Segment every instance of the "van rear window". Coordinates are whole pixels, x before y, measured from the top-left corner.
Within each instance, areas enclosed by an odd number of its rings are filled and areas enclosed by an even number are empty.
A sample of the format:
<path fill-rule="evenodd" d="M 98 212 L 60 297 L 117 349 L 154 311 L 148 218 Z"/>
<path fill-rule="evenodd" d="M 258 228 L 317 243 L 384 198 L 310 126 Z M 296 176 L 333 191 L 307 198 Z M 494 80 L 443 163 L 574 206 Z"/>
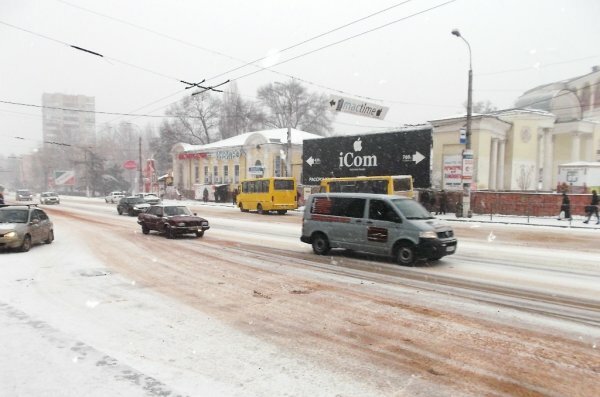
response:
<path fill-rule="evenodd" d="M 364 218 L 364 212 L 366 199 L 360 198 L 332 197 L 316 197 L 312 203 L 311 214 L 329 215 L 356 218 Z"/>

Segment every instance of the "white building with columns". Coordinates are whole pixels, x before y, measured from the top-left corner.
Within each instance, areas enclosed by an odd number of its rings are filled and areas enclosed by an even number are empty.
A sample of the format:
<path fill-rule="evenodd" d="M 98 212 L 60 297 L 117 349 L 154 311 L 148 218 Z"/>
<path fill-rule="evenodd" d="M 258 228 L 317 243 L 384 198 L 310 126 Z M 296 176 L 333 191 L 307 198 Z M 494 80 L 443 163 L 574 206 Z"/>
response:
<path fill-rule="evenodd" d="M 472 115 L 471 144 L 474 156 L 474 188 L 478 190 L 502 191 L 507 190 L 536 191 L 553 191 L 557 189 L 559 164 L 582 162 L 600 162 L 600 67 L 594 67 L 590 74 L 533 88 L 518 98 L 515 108 L 486 114 L 476 114 Z M 433 126 L 432 184 L 435 189 L 460 190 L 461 155 L 465 145 L 461 138 L 461 131 L 466 126 L 466 116 L 429 121 Z"/>
<path fill-rule="evenodd" d="M 171 150 L 173 163 L 172 174 L 175 186 L 181 191 L 193 191 L 196 199 L 202 198 L 203 189 L 208 188 L 210 200 L 216 199 L 214 195 L 220 191 L 231 193 L 243 179 L 265 177 L 294 176 L 298 182 L 302 180 L 302 147 L 304 139 L 316 139 L 322 136 L 298 130 L 282 128 L 276 129 L 250 132 L 212 143 L 203 145 L 193 145 L 185 143 L 177 143 Z"/>

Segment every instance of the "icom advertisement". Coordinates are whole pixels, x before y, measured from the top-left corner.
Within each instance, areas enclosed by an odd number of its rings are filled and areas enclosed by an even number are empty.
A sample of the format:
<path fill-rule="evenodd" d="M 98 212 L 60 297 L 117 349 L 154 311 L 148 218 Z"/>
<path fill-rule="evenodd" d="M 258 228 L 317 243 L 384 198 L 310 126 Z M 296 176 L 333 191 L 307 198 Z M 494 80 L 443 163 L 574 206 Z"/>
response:
<path fill-rule="evenodd" d="M 394 175 L 412 175 L 415 188 L 430 188 L 430 157 L 432 142 L 432 130 L 428 128 L 406 131 L 333 137 L 307 140 L 303 140 L 303 185 L 318 185 L 323 178 L 339 177 Z"/>

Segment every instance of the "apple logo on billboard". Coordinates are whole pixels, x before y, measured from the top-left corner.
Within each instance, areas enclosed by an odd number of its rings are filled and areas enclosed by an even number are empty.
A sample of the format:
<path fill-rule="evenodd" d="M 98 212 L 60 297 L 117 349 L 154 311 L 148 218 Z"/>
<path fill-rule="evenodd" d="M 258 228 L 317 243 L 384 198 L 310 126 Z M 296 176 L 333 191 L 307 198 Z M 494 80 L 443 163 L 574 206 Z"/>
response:
<path fill-rule="evenodd" d="M 362 149 L 362 143 L 361 138 L 358 138 L 353 144 L 353 148 L 355 152 L 361 151 Z"/>

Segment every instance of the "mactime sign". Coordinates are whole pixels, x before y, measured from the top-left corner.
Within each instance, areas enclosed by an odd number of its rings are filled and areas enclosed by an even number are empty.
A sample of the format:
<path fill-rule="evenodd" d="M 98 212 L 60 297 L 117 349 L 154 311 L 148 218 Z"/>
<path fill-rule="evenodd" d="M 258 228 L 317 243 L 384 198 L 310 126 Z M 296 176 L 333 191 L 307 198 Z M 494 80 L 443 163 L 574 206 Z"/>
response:
<path fill-rule="evenodd" d="M 430 188 L 430 156 L 432 144 L 432 128 L 424 128 L 395 132 L 333 137 L 307 140 L 303 140 L 303 185 L 318 185 L 323 178 L 337 177 L 396 175 L 412 175 L 415 188 Z"/>

